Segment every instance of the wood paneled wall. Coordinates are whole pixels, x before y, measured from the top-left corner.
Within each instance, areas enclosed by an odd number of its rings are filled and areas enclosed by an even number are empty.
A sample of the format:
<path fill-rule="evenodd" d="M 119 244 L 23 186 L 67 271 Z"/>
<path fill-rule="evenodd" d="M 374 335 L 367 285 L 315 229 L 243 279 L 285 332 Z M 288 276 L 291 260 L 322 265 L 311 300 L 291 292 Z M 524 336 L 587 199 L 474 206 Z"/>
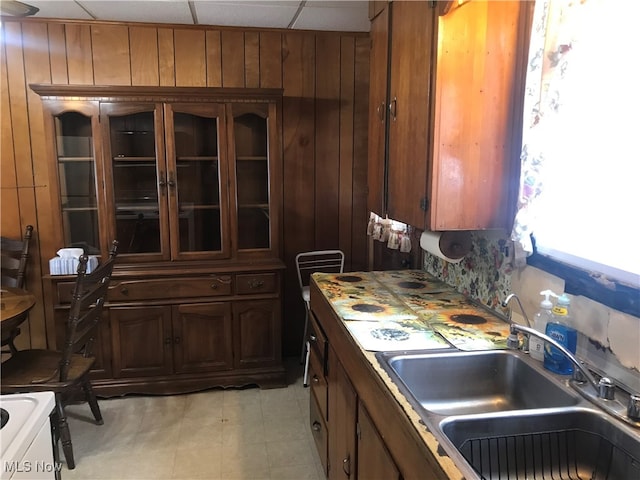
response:
<path fill-rule="evenodd" d="M 43 113 L 39 97 L 27 87 L 32 83 L 157 86 L 186 86 L 283 88 L 284 257 L 287 267 L 285 290 L 283 341 L 285 355 L 299 353 L 304 312 L 295 275 L 294 256 L 301 251 L 338 247 L 346 252 L 349 270 L 366 269 L 367 113 L 368 108 L 369 34 L 122 23 L 2 19 L 0 99 L 1 107 L 1 234 L 18 238 L 28 223 L 35 227 L 34 257 L 30 264 L 28 287 L 42 298 L 42 275 L 48 273 L 48 260 L 60 246 L 47 243 L 58 213 L 51 209 L 43 126 Z M 46 336 L 42 299 L 33 310 L 26 334 L 21 335 L 19 344 L 44 347 Z"/>

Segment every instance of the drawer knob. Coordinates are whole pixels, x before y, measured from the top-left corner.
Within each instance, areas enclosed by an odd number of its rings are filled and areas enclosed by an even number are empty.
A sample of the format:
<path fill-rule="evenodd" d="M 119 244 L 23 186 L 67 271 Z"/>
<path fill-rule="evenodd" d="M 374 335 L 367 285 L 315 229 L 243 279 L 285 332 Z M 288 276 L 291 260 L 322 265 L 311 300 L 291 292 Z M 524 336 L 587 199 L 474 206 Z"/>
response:
<path fill-rule="evenodd" d="M 318 379 L 317 375 L 314 375 L 312 379 L 312 382 L 315 383 L 319 383 L 319 377 Z"/>
<path fill-rule="evenodd" d="M 251 280 L 249 283 L 249 288 L 253 289 L 257 289 L 263 287 L 264 285 L 264 281 L 260 280 Z"/>
<path fill-rule="evenodd" d="M 164 344 L 167 345 L 171 345 L 173 342 L 171 337 L 167 337 L 166 339 L 165 337 Z"/>
<path fill-rule="evenodd" d="M 126 295 L 128 295 L 129 291 L 127 287 L 122 287 L 120 290 L 121 294 Z"/>
<path fill-rule="evenodd" d="M 320 432 L 321 430 L 321 425 L 318 421 L 314 421 L 312 425 L 312 430 L 316 432 Z"/>
<path fill-rule="evenodd" d="M 214 290 L 216 290 L 218 287 L 219 286 L 215 283 L 214 283 L 210 285 L 210 288 Z"/>

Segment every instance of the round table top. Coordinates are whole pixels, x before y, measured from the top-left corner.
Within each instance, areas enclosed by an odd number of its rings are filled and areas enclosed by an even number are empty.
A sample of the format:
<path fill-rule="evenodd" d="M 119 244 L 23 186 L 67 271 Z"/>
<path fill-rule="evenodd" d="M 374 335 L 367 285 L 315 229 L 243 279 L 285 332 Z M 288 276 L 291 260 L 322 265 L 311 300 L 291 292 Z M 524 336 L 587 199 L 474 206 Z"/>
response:
<path fill-rule="evenodd" d="M 0 321 L 2 322 L 9 321 L 23 314 L 35 305 L 36 300 L 34 295 L 22 289 L 11 287 L 2 287 L 0 290 Z"/>

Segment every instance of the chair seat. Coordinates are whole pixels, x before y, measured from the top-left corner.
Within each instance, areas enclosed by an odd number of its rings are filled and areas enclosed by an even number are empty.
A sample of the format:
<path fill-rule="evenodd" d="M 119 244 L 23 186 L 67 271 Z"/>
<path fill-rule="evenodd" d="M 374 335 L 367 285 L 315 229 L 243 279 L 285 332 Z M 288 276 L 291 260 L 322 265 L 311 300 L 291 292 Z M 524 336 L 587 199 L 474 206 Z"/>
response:
<path fill-rule="evenodd" d="M 71 385 L 80 381 L 89 371 L 95 361 L 95 357 L 85 357 L 79 354 L 72 355 L 68 380 L 64 382 L 59 382 L 59 363 L 62 353 L 50 350 L 33 350 L 20 351 L 2 363 L 1 368 L 2 379 L 0 388 L 3 393 L 26 391 L 60 391 Z"/>

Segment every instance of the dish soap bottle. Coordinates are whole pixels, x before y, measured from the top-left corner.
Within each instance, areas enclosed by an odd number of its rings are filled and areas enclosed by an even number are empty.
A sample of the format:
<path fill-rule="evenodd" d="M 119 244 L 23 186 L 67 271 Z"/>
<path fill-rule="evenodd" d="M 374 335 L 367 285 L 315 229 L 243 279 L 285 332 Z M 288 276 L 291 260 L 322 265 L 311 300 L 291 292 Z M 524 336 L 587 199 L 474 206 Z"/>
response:
<path fill-rule="evenodd" d="M 544 297 L 540 304 L 540 310 L 535 314 L 534 319 L 533 328 L 541 333 L 545 333 L 547 324 L 553 320 L 553 316 L 552 311 L 553 305 L 549 298 L 551 296 L 558 297 L 550 290 L 545 290 L 539 293 Z M 529 339 L 529 352 L 532 358 L 542 362 L 544 359 L 545 341 L 533 335 L 531 335 Z"/>
<path fill-rule="evenodd" d="M 547 335 L 555 340 L 575 355 L 577 342 L 577 331 L 571 326 L 570 307 L 570 299 L 566 294 L 562 294 L 558 298 L 556 306 L 552 308 L 552 319 L 547 325 L 545 331 Z M 544 367 L 553 372 L 559 374 L 571 374 L 573 371 L 573 363 L 559 350 L 546 342 L 544 352 Z"/>

